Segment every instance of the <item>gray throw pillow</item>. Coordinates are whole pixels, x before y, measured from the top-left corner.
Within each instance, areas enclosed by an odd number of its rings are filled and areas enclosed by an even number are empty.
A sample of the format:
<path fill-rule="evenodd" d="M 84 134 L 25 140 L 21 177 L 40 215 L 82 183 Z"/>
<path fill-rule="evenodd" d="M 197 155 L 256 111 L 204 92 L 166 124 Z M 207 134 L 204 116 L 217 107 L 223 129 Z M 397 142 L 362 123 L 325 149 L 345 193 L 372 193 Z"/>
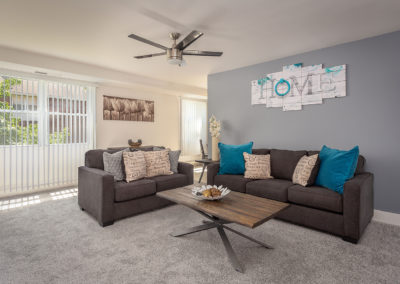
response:
<path fill-rule="evenodd" d="M 128 152 L 131 150 L 128 148 L 112 154 L 105 152 L 103 153 L 104 171 L 108 172 L 114 176 L 114 180 L 119 181 L 124 180 L 123 159 L 123 152 Z"/>
<path fill-rule="evenodd" d="M 169 150 L 170 169 L 173 173 L 178 173 L 178 167 L 179 157 L 181 153 L 181 150 L 171 151 L 168 147 L 167 150 Z M 164 147 L 155 146 L 154 148 L 153 146 L 153 151 L 159 151 L 167 149 Z"/>
<path fill-rule="evenodd" d="M 175 151 L 169 151 L 170 169 L 173 173 L 178 173 L 178 167 L 179 157 L 181 153 L 181 150 L 177 150 Z"/>

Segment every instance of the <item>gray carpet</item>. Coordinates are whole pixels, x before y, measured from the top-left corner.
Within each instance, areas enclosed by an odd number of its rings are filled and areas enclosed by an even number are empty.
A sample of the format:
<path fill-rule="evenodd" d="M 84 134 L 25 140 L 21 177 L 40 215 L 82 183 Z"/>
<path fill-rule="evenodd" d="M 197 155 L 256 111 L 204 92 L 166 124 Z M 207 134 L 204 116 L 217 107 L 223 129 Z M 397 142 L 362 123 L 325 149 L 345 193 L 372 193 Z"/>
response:
<path fill-rule="evenodd" d="M 358 245 L 347 243 L 337 237 L 283 222 L 272 220 L 253 230 L 237 226 L 233 227 L 271 245 L 276 249 L 268 250 L 227 231 L 228 236 L 246 270 L 244 274 L 235 272 L 228 261 L 222 244 L 215 229 L 179 238 L 173 238 L 168 235 L 172 230 L 199 224 L 203 218 L 196 213 L 182 206 L 173 206 L 120 221 L 109 227 L 102 228 L 90 217 L 78 208 L 76 198 L 51 201 L 23 208 L 0 213 L 0 283 L 7 283 L 399 283 L 400 275 L 400 227 L 391 226 L 374 222 L 369 225 L 364 236 Z"/>

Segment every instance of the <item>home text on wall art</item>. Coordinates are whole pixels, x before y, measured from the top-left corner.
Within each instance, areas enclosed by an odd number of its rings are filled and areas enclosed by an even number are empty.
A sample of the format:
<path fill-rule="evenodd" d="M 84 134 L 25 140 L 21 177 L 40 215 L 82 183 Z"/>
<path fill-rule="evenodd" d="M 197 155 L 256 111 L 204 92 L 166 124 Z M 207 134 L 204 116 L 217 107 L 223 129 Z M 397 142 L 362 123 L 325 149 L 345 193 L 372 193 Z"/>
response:
<path fill-rule="evenodd" d="M 318 104 L 322 104 L 322 100 L 329 98 L 342 97 L 346 96 L 346 65 L 341 65 L 327 68 L 323 68 L 321 64 L 302 67 L 302 63 L 295 64 L 284 66 L 281 72 L 266 74 L 264 78 L 251 81 L 251 105 L 264 104 L 267 108 L 276 107 L 282 107 L 284 111 L 295 110 L 301 110 L 303 105 Z"/>
<path fill-rule="evenodd" d="M 103 120 L 116 120 L 135 121 L 139 121 L 154 122 L 154 101 L 143 100 L 135 99 L 122 98 L 109 96 L 103 96 Z"/>

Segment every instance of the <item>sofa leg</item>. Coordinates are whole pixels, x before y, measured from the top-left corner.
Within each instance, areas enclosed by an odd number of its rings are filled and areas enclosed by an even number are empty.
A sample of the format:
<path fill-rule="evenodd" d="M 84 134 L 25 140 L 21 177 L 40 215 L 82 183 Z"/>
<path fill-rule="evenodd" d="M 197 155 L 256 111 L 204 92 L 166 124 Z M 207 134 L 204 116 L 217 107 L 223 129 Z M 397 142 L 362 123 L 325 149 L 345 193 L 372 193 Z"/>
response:
<path fill-rule="evenodd" d="M 107 222 L 103 222 L 105 223 L 99 222 L 100 226 L 104 227 L 109 226 L 114 224 L 114 221 L 111 221 Z"/>
<path fill-rule="evenodd" d="M 356 239 L 349 237 L 343 236 L 345 237 L 342 237 L 343 240 L 347 242 L 354 243 L 352 244 L 356 244 L 358 243 L 358 239 Z"/>
<path fill-rule="evenodd" d="M 81 211 L 85 211 L 85 209 L 83 208 L 81 208 Z"/>

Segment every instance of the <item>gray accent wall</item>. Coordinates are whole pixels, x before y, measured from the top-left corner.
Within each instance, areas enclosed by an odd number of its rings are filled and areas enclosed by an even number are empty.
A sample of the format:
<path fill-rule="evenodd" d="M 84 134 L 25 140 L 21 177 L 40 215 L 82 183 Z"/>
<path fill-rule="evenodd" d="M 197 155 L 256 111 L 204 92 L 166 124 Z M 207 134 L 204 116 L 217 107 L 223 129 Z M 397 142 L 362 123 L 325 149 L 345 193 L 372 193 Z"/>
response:
<path fill-rule="evenodd" d="M 222 130 L 221 143 L 238 144 L 254 141 L 254 148 L 266 148 L 319 150 L 324 145 L 340 149 L 349 149 L 356 145 L 360 146 L 360 153 L 366 157 L 366 170 L 375 174 L 374 197 L 376 209 L 400 214 L 400 31 L 384 35 L 322 49 L 229 71 L 208 75 L 208 114 L 213 114 L 222 121 Z M 280 71 L 282 66 L 301 62 L 305 66 L 322 63 L 326 67 L 347 64 L 347 97 L 329 99 L 325 99 L 322 105 L 303 106 L 303 110 L 283 112 L 281 108 L 267 108 L 262 105 L 251 106 L 250 81 L 261 77 L 265 74 Z"/>

